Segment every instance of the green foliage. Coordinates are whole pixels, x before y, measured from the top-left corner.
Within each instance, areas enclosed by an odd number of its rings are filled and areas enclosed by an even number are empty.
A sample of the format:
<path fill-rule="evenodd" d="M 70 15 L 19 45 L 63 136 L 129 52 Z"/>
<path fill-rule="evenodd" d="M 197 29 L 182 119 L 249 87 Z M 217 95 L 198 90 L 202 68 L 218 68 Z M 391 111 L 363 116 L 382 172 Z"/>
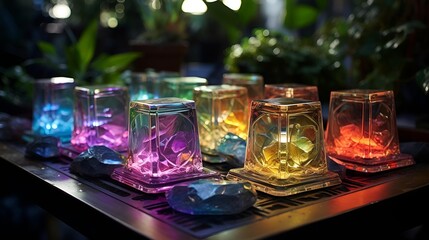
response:
<path fill-rule="evenodd" d="M 398 90 L 405 84 L 417 79 L 419 85 L 427 92 L 428 86 L 427 70 L 418 71 L 429 66 L 429 50 L 426 46 L 429 41 L 428 12 L 429 2 L 420 2 L 400 0 L 382 0 L 378 1 L 357 2 L 351 15 L 346 18 L 338 18 L 327 21 L 311 36 L 307 38 L 302 37 L 296 38 L 262 30 L 256 30 L 255 35 L 248 38 L 244 38 L 240 44 L 234 45 L 228 50 L 225 60 L 226 70 L 233 72 L 247 72 L 262 73 L 267 83 L 293 82 L 317 85 L 322 99 L 327 96 L 331 90 L 350 88 L 364 88 Z M 294 30 L 299 30 L 313 23 L 326 5 L 326 1 L 318 1 L 315 7 L 299 4 L 294 0 L 286 0 L 286 10 L 285 27 Z"/>
<path fill-rule="evenodd" d="M 338 59 L 342 61 L 348 58 L 351 64 L 347 80 L 347 88 L 356 88 L 397 89 L 400 84 L 413 78 L 416 70 L 415 67 L 421 65 L 417 60 L 423 58 L 415 56 L 429 53 L 419 45 L 414 45 L 410 40 L 421 42 L 428 41 L 427 26 L 417 19 L 414 12 L 418 8 L 413 1 L 393 0 L 385 0 L 381 1 L 358 2 L 351 15 L 346 19 L 334 19 L 326 23 L 318 32 L 316 36 L 321 47 L 336 54 Z M 421 39 L 416 39 L 416 32 L 426 29 L 426 33 L 420 34 Z M 414 52 L 414 47 L 422 48 Z"/>
<path fill-rule="evenodd" d="M 138 40 L 147 42 L 160 43 L 183 41 L 187 38 L 187 25 L 190 17 L 180 9 L 184 0 L 152 0 L 148 1 L 140 0 L 136 2 L 138 5 L 141 18 L 144 28 L 144 32 L 140 35 Z"/>
<path fill-rule="evenodd" d="M 424 93 L 428 95 L 429 93 L 429 67 L 422 69 L 421 70 L 417 72 L 416 77 L 417 82 L 424 92 Z"/>
<path fill-rule="evenodd" d="M 140 54 L 131 52 L 122 53 L 110 55 L 106 54 L 101 54 L 96 57 L 96 42 L 97 38 L 98 22 L 94 20 L 86 27 L 78 40 L 67 46 L 62 49 L 58 49 L 51 43 L 42 41 L 37 44 L 43 56 L 37 59 L 31 59 L 24 65 L 40 64 L 50 69 L 56 75 L 74 78 L 78 85 L 105 84 L 109 83 L 116 84 L 124 84 L 122 80 L 121 75 Z"/>
<path fill-rule="evenodd" d="M 14 67 L 5 69 L 0 67 L 0 80 L 2 88 L 0 90 L 0 99 L 4 99 L 8 104 L 12 104 L 14 106 L 28 106 L 32 104 L 33 88 L 33 78 L 26 73 L 24 69 L 20 66 L 16 66 Z"/>
<path fill-rule="evenodd" d="M 240 44 L 233 45 L 231 48 L 227 49 L 227 55 L 225 59 L 225 66 L 227 71 L 232 72 L 239 72 L 256 73 L 261 74 L 264 78 L 264 82 L 268 84 L 277 83 L 299 83 L 319 86 L 321 92 L 327 93 L 329 89 L 341 87 L 341 80 L 344 75 L 344 69 L 340 63 L 336 62 L 336 59 L 324 52 L 322 48 L 316 48 L 313 42 L 309 42 L 280 33 L 263 29 L 255 29 L 252 36 L 248 38 L 244 38 Z M 328 98 L 326 94 L 320 98 Z"/>
<path fill-rule="evenodd" d="M 227 36 L 230 43 L 234 43 L 239 42 L 240 38 L 242 37 L 243 31 L 250 21 L 254 19 L 257 14 L 258 10 L 258 2 L 255 0 L 246 0 L 242 1 L 242 5 L 238 11 L 234 11 L 224 5 L 221 1 L 207 2 L 206 3 L 208 7 L 206 14 L 216 20 L 216 21 L 224 31 L 226 31 Z"/>
<path fill-rule="evenodd" d="M 316 1 L 316 5 L 314 6 L 302 3 L 298 4 L 296 0 L 285 0 L 285 11 L 286 15 L 284 21 L 284 27 L 291 29 L 298 29 L 309 26 L 315 22 L 321 11 L 322 11 L 326 8 L 327 2 L 326 0 L 320 0 Z"/>

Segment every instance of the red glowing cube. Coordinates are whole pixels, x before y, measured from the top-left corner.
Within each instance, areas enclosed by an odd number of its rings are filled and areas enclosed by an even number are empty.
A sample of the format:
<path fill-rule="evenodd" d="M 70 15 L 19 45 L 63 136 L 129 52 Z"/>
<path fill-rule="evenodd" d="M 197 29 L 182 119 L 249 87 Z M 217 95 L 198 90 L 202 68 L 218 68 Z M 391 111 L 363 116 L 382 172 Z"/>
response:
<path fill-rule="evenodd" d="M 349 169 L 364 172 L 377 172 L 400 167 L 411 165 L 415 163 L 412 156 L 400 153 L 396 121 L 396 115 L 393 91 L 358 89 L 338 91 L 332 91 L 330 99 L 328 120 L 325 135 L 325 140 L 326 152 L 331 159 Z"/>

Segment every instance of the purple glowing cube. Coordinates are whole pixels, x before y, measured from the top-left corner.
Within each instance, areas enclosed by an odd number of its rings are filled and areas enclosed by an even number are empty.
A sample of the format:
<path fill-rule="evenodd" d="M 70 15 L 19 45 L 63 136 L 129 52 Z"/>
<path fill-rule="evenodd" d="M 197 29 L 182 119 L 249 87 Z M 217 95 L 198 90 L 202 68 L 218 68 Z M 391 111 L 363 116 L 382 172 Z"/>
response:
<path fill-rule="evenodd" d="M 129 97 L 127 88 L 119 86 L 88 86 L 84 87 L 75 87 L 74 126 L 72 134 L 71 144 L 77 151 L 81 152 L 93 146 L 100 146 L 102 145 L 117 151 L 126 151 L 128 142 L 128 123 L 127 125 Z"/>
<path fill-rule="evenodd" d="M 215 173 L 209 173 L 203 168 L 198 133 L 198 128 L 194 101 L 172 97 L 173 98 L 165 98 L 131 101 L 129 111 L 129 131 L 128 158 L 124 168 L 118 169 L 112 174 L 112 178 L 136 188 L 145 192 L 152 193 L 162 192 L 167 190 L 177 183 L 213 175 Z"/>

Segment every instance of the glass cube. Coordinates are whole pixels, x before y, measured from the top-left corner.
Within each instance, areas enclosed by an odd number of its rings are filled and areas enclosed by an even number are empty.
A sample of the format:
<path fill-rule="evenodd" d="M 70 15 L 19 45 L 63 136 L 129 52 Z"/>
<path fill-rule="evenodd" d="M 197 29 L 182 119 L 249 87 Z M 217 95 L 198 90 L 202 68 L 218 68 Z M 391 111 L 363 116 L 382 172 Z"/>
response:
<path fill-rule="evenodd" d="M 287 98 L 275 98 L 262 100 L 253 100 L 249 126 L 249 132 L 247 141 L 244 168 L 235 168 L 230 170 L 227 175 L 227 179 L 251 181 L 258 190 L 276 196 L 285 196 L 339 184 L 341 180 L 338 174 L 328 170 L 323 137 L 323 123 L 320 102 L 301 99 Z"/>
<path fill-rule="evenodd" d="M 326 149 L 328 156 L 333 160 L 349 169 L 364 172 L 377 172 L 395 168 L 415 164 L 411 155 L 400 153 L 399 142 L 396 121 L 396 114 L 393 91 L 357 89 L 352 89 L 341 91 L 332 91 L 330 98 L 328 121 L 325 135 Z"/>
<path fill-rule="evenodd" d="M 53 78 L 35 80 L 33 109 L 32 130 L 34 135 L 48 135 L 57 137 L 66 142 L 70 140 L 73 127 L 73 93 L 75 85 L 74 79 L 63 77 L 57 77 Z"/>
<path fill-rule="evenodd" d="M 148 71 L 144 72 L 132 72 L 129 78 L 129 86 L 130 100 L 142 100 L 158 98 L 160 97 L 161 88 L 161 84 L 164 78 L 175 77 L 180 77 L 180 74 L 175 72 L 161 72 Z"/>
<path fill-rule="evenodd" d="M 130 99 L 131 101 L 136 100 L 143 100 L 151 98 L 153 98 L 153 94 L 151 92 L 150 94 L 149 78 L 148 74 L 144 72 L 132 72 L 129 78 L 129 89 Z"/>
<path fill-rule="evenodd" d="M 244 87 L 224 84 L 222 85 L 213 85 L 197 87 L 194 90 L 194 96 L 200 133 L 199 138 L 202 151 L 204 154 L 213 155 L 219 155 L 216 149 L 220 143 L 219 141 L 228 133 L 232 133 L 244 139 L 248 138 L 247 137 L 248 111 L 247 103 L 248 99 L 247 94 L 247 89 Z M 216 162 L 219 161 L 224 161 L 221 159 L 205 157 L 204 160 Z"/>
<path fill-rule="evenodd" d="M 103 145 L 114 150 L 121 152 L 127 150 L 128 142 L 128 126 L 127 122 L 128 114 L 129 95 L 127 87 L 117 86 L 101 86 L 79 86 L 75 87 L 74 122 L 74 128 L 72 134 L 71 145 L 78 152 L 86 151 L 89 147 L 97 145 Z"/>
<path fill-rule="evenodd" d="M 257 74 L 235 73 L 224 73 L 223 76 L 222 80 L 222 84 L 234 85 L 239 86 L 246 87 L 248 91 L 248 99 L 249 105 L 252 100 L 263 99 L 264 97 L 264 80 L 262 76 Z"/>
<path fill-rule="evenodd" d="M 204 169 L 202 163 L 202 159 L 198 135 L 198 128 L 194 101 L 177 98 L 161 98 L 135 101 L 130 102 L 129 119 L 129 143 L 128 158 L 125 167 L 116 169 L 112 175 L 112 178 L 145 192 L 150 193 L 156 193 L 165 191 L 177 184 L 196 179 L 217 176 L 217 173 Z"/>
<path fill-rule="evenodd" d="M 265 98 L 298 98 L 316 101 L 320 100 L 319 99 L 317 86 L 306 85 L 302 84 L 294 83 L 284 83 L 282 84 L 265 84 Z"/>
<path fill-rule="evenodd" d="M 193 100 L 193 91 L 195 87 L 207 85 L 208 84 L 207 79 L 199 77 L 169 77 L 162 80 L 161 86 L 160 97 L 174 97 L 186 99 Z"/>

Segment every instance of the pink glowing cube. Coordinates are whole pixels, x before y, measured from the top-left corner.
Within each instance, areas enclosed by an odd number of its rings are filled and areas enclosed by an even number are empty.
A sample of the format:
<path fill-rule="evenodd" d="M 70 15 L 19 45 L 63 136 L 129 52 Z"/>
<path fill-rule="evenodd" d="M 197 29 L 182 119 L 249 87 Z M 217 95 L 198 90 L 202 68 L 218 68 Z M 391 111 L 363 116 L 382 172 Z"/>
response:
<path fill-rule="evenodd" d="M 128 114 L 129 95 L 127 87 L 117 86 L 80 86 L 75 88 L 74 121 L 74 126 L 72 134 L 71 145 L 78 151 L 84 151 L 92 146 L 99 145 L 103 145 L 117 151 L 126 151 L 128 142 L 128 126 L 127 122 Z"/>
<path fill-rule="evenodd" d="M 156 193 L 165 191 L 178 183 L 204 177 L 217 175 L 218 174 L 204 169 L 202 163 L 202 157 L 198 135 L 198 128 L 194 101 L 173 97 L 170 98 L 165 98 L 131 101 L 129 112 L 129 144 L 128 157 L 125 168 L 116 169 L 112 175 L 112 178 L 148 193 Z"/>

